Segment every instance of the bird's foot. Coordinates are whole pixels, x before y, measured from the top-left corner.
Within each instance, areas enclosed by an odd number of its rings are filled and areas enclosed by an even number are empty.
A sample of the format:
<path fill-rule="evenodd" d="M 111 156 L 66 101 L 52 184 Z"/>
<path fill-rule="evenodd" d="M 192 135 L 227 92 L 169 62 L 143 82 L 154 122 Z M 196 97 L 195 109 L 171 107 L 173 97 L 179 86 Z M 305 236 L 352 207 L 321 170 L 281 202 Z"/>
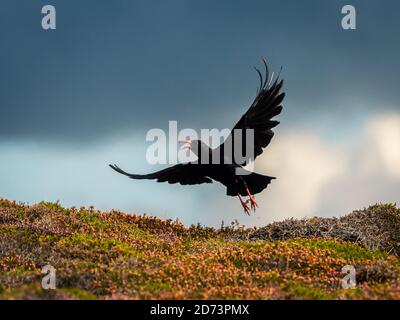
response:
<path fill-rule="evenodd" d="M 259 207 L 255 199 L 255 196 L 253 196 L 248 188 L 246 188 L 247 194 L 248 192 L 249 199 L 246 201 L 250 201 L 251 207 L 254 212 L 257 210 L 255 209 Z"/>
<path fill-rule="evenodd" d="M 249 201 L 252 209 L 255 213 L 256 209 L 257 207 L 258 209 L 258 205 L 256 201 L 254 196 L 250 195 L 248 200 L 246 201 Z"/>
<path fill-rule="evenodd" d="M 246 202 L 243 201 L 241 202 L 245 213 L 250 216 L 250 209 L 248 205 L 249 200 L 244 201 Z"/>
<path fill-rule="evenodd" d="M 239 199 L 241 204 L 243 208 L 245 213 L 248 215 L 250 215 L 250 209 L 248 205 L 249 200 L 243 201 L 239 194 L 238 195 Z"/>

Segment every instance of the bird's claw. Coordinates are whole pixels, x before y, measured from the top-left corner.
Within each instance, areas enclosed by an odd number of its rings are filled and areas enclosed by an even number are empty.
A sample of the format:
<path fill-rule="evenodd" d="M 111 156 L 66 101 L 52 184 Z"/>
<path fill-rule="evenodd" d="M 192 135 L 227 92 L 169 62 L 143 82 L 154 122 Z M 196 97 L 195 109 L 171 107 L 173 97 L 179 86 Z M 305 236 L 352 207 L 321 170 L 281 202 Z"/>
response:
<path fill-rule="evenodd" d="M 248 193 L 249 199 L 248 198 L 247 202 L 250 201 L 251 207 L 254 212 L 256 211 L 256 208 L 258 208 L 258 205 L 256 201 L 255 202 L 255 197 L 251 194 L 250 190 L 246 187 L 247 195 Z"/>
<path fill-rule="evenodd" d="M 249 200 L 248 198 L 247 202 L 250 202 L 251 207 L 254 212 L 256 211 L 256 208 L 258 208 L 258 205 L 256 201 L 254 196 L 249 196 Z"/>
<path fill-rule="evenodd" d="M 242 205 L 244 210 L 246 214 L 250 216 L 250 209 L 248 205 L 249 200 L 244 201 L 246 202 L 242 202 Z"/>

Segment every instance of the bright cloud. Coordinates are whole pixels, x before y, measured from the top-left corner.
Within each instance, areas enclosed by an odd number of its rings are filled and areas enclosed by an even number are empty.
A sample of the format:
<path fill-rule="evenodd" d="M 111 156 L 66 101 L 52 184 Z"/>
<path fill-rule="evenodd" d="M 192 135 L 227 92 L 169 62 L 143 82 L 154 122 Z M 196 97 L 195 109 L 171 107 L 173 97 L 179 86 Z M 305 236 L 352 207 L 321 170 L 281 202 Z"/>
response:
<path fill-rule="evenodd" d="M 278 177 L 269 188 L 267 192 L 259 196 L 260 201 L 265 202 L 265 209 L 268 213 L 269 218 L 282 219 L 282 217 L 298 217 L 315 214 L 319 207 L 322 192 L 324 187 L 333 180 L 343 175 L 346 169 L 346 158 L 341 149 L 325 145 L 318 136 L 310 132 L 293 132 L 280 135 L 276 142 L 272 144 L 267 153 L 260 158 L 259 162 L 256 166 L 258 171 Z"/>
<path fill-rule="evenodd" d="M 395 178 L 400 178 L 400 114 L 388 114 L 386 115 L 378 116 L 370 120 L 366 127 L 366 139 L 364 142 L 364 170 L 371 173 L 375 172 L 379 172 Z"/>

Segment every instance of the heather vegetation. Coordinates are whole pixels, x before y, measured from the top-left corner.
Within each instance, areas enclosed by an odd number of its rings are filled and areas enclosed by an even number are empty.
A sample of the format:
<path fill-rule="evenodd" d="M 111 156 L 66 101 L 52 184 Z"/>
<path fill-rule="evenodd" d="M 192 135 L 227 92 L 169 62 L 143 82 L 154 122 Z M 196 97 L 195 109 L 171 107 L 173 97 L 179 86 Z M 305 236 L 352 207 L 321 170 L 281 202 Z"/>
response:
<path fill-rule="evenodd" d="M 400 210 L 393 205 L 378 205 L 338 218 L 317 218 L 276 222 L 265 227 L 256 229 L 247 229 L 234 224 L 217 229 L 195 225 L 186 227 L 178 221 L 162 220 L 155 217 L 121 213 L 117 211 L 100 212 L 92 208 L 63 208 L 60 204 L 44 202 L 31 206 L 0 199 L 0 299 L 400 299 Z M 41 286 L 41 268 L 45 265 L 52 265 L 56 270 L 56 290 L 43 290 Z M 343 275 L 341 271 L 344 265 L 353 265 L 356 270 L 357 287 L 353 289 L 342 289 L 341 282 Z"/>

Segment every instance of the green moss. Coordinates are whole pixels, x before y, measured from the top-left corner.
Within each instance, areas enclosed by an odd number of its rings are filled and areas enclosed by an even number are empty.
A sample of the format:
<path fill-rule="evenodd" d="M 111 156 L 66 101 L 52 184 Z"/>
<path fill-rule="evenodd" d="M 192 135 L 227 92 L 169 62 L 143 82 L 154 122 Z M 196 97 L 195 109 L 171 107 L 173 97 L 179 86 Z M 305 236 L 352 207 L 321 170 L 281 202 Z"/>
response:
<path fill-rule="evenodd" d="M 4 226 L 0 225 L 0 234 L 20 237 L 19 240 L 20 244 L 28 245 L 41 244 L 58 241 L 60 237 L 56 235 L 48 234 L 40 232 L 36 232 L 29 230 L 21 229 L 15 226 Z"/>
<path fill-rule="evenodd" d="M 284 286 L 283 290 L 291 295 L 294 295 L 294 298 L 298 299 L 315 300 L 325 300 L 330 299 L 332 298 L 330 294 L 329 294 L 325 291 L 319 288 L 314 287 L 299 283 L 289 283 Z"/>
<path fill-rule="evenodd" d="M 33 283 L 27 284 L 17 288 L 4 288 L 0 294 L 0 300 L 13 300 L 36 299 L 45 299 L 48 294 L 48 292 L 47 292 L 41 288 L 40 288 L 40 283 L 37 282 Z"/>
<path fill-rule="evenodd" d="M 159 238 L 154 234 L 150 233 L 150 232 L 139 228 L 139 227 L 131 225 L 129 225 L 129 227 L 127 229 L 127 234 L 131 237 L 135 239 L 154 240 L 158 240 Z"/>
<path fill-rule="evenodd" d="M 334 291 L 331 293 L 333 299 L 359 299 L 363 294 L 363 289 L 359 287 L 357 287 L 353 289 L 342 289 Z"/>
<path fill-rule="evenodd" d="M 14 209 L 15 214 L 19 217 L 17 218 L 24 218 L 25 216 L 25 212 L 22 208 L 18 207 Z"/>
<path fill-rule="evenodd" d="M 93 225 L 96 228 L 100 230 L 103 230 L 109 228 L 110 226 L 99 217 L 96 213 L 85 210 L 80 210 L 79 213 L 80 218 L 81 218 L 84 223 Z"/>
<path fill-rule="evenodd" d="M 253 242 L 239 241 L 237 244 L 242 247 L 250 249 L 250 248 L 254 248 L 256 249 L 265 247 L 268 244 L 270 244 L 270 242 L 262 241 Z"/>
<path fill-rule="evenodd" d="M 64 208 L 60 205 L 59 201 L 52 203 L 54 202 L 41 201 L 39 204 L 39 206 L 42 206 L 55 211 L 64 210 Z"/>
<path fill-rule="evenodd" d="M 22 281 L 23 283 L 24 279 L 31 278 L 38 275 L 38 271 L 30 270 L 27 268 L 23 266 L 17 266 L 10 270 L 6 271 L 0 272 L 0 285 L 3 281 L 3 283 L 17 283 L 21 281 Z M 5 288 L 2 289 L 5 290 Z"/>
<path fill-rule="evenodd" d="M 95 300 L 98 298 L 88 291 L 82 289 L 76 288 L 61 288 L 59 290 L 65 293 L 73 298 L 81 300 Z"/>
<path fill-rule="evenodd" d="M 120 250 L 123 254 L 136 257 L 140 257 L 141 256 L 140 252 L 139 252 L 129 245 L 123 242 L 117 240 L 111 239 L 97 239 L 90 235 L 83 233 L 76 233 L 69 237 L 65 237 L 60 240 L 61 246 L 64 242 L 66 244 L 79 245 L 83 245 L 92 248 L 98 248 L 104 250 L 109 250 L 113 249 L 116 250 Z"/>
<path fill-rule="evenodd" d="M 0 224 L 0 234 L 2 234 L 9 237 L 16 238 L 18 239 L 20 245 L 32 245 L 36 244 L 40 235 L 33 232 L 33 231 L 21 229 L 19 227 L 13 226 L 1 226 Z"/>
<path fill-rule="evenodd" d="M 2 235 L 9 234 L 15 234 L 20 233 L 20 231 L 16 226 L 12 226 L 0 225 L 0 234 L 4 234 Z"/>
<path fill-rule="evenodd" d="M 309 240 L 298 239 L 294 240 L 289 240 L 288 242 L 300 244 L 305 246 L 312 250 L 315 249 L 330 250 L 330 256 L 336 258 L 342 258 L 348 260 L 364 260 L 375 259 L 383 259 L 387 258 L 388 254 L 377 250 L 369 250 L 365 248 L 359 246 L 352 243 L 332 240 L 324 240 L 320 239 L 316 240 Z"/>
<path fill-rule="evenodd" d="M 167 282 L 162 283 L 160 282 L 149 282 L 151 283 L 147 283 L 145 288 L 142 288 L 149 291 L 173 291 L 173 289 L 169 283 Z"/>
<path fill-rule="evenodd" d="M 70 244 L 77 245 L 82 244 L 90 246 L 97 246 L 100 241 L 89 235 L 84 233 L 75 233 L 69 237 L 66 237 L 61 240 L 61 242 L 69 243 Z"/>

